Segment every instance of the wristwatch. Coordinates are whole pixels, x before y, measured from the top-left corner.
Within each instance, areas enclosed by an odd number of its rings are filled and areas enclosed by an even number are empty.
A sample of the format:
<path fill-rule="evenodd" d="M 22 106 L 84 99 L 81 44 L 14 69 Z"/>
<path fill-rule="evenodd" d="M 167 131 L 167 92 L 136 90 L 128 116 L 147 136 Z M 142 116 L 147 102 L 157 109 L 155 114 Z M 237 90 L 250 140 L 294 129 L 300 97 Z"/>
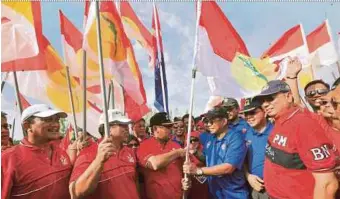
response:
<path fill-rule="evenodd" d="M 203 175 L 203 170 L 201 168 L 197 168 L 196 173 L 196 175 L 200 175 L 198 176 Z"/>

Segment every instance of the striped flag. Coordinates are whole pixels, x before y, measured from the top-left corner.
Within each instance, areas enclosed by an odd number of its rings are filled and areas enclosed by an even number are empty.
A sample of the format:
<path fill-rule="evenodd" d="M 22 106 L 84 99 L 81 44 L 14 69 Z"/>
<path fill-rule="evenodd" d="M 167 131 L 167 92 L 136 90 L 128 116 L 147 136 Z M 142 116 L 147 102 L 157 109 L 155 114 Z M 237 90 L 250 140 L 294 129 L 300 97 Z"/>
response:
<path fill-rule="evenodd" d="M 162 40 L 160 23 L 159 19 L 158 12 L 156 5 L 154 3 L 153 10 L 152 20 L 153 36 L 153 44 L 154 50 L 155 64 L 154 69 L 155 83 L 155 100 L 154 105 L 157 109 L 158 111 L 163 112 L 169 112 L 167 83 L 165 65 L 163 51 L 163 45 Z"/>

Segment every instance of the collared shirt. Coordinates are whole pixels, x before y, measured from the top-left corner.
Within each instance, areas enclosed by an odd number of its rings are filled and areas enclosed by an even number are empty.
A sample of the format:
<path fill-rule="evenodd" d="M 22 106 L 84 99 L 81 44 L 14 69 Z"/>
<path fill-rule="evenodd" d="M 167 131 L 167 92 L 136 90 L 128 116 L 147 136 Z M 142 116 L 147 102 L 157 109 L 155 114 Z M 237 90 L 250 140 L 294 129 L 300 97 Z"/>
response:
<path fill-rule="evenodd" d="M 127 147 L 122 147 L 117 154 L 113 154 L 104 164 L 104 167 L 101 173 L 99 181 L 97 186 L 94 192 L 84 198 L 88 199 L 91 198 L 95 199 L 118 198 L 127 198 L 132 199 L 139 198 L 136 183 L 136 157 L 133 150 Z M 97 155 L 98 146 L 95 142 L 88 147 L 82 150 L 77 159 L 74 166 L 71 177 L 70 182 L 74 181 L 81 176 L 93 161 Z"/>
<path fill-rule="evenodd" d="M 263 172 L 265 157 L 265 150 L 267 142 L 268 137 L 274 126 L 271 122 L 267 121 L 266 127 L 262 133 L 257 132 L 256 130 L 252 128 L 246 133 L 245 137 L 248 150 L 247 154 L 247 158 L 248 168 L 249 173 L 257 176 L 263 179 Z"/>
<path fill-rule="evenodd" d="M 311 172 L 330 171 L 335 165 L 335 158 L 333 153 L 330 149 L 331 145 L 326 137 L 322 128 L 310 115 L 297 107 L 291 107 L 283 112 L 280 117 L 276 119 L 274 127 L 268 138 L 268 142 L 266 148 L 266 155 L 264 171 L 264 180 L 266 189 L 269 195 L 274 198 L 301 199 L 313 199 L 314 179 Z"/>
<path fill-rule="evenodd" d="M 216 136 L 210 136 L 206 143 L 204 147 L 204 153 L 206 157 L 206 165 L 209 167 L 223 164 L 227 163 L 231 165 L 236 168 L 233 173 L 219 176 L 208 176 L 209 192 L 216 198 L 223 199 L 221 198 L 236 199 L 248 199 L 248 192 L 245 178 L 243 168 L 243 164 L 247 151 L 245 142 L 244 137 L 241 132 L 235 131 L 228 132 L 222 139 L 218 140 Z"/>
<path fill-rule="evenodd" d="M 235 132 L 233 131 L 241 132 L 245 137 L 245 135 L 249 129 L 251 129 L 250 125 L 243 119 L 241 118 L 239 118 L 237 122 L 228 124 L 228 128 L 229 130 L 227 131 L 231 132 Z"/>
<path fill-rule="evenodd" d="M 146 163 L 150 157 L 162 154 L 167 153 L 175 149 L 181 148 L 178 144 L 170 140 L 164 146 L 160 143 L 153 137 L 143 141 L 137 151 L 137 155 L 138 163 L 143 167 L 142 170 L 144 176 L 146 193 L 148 199 L 178 199 L 182 197 L 181 180 L 183 174 L 182 171 L 183 159 L 181 158 L 176 159 L 165 167 L 155 171 L 146 167 Z"/>
<path fill-rule="evenodd" d="M 65 151 L 52 142 L 48 144 L 44 149 L 33 145 L 24 138 L 21 143 L 3 152 L 1 158 L 1 176 L 2 198 L 19 198 L 26 199 L 49 198 L 53 199 L 56 198 L 70 198 L 68 184 L 72 168 L 69 158 Z"/>
<path fill-rule="evenodd" d="M 211 133 L 209 132 L 202 132 L 199 136 L 200 142 L 204 147 L 206 143 L 209 138 L 210 135 L 211 137 Z"/>
<path fill-rule="evenodd" d="M 174 142 L 175 142 L 183 148 L 185 144 L 186 138 L 186 137 L 185 135 L 184 141 L 181 141 L 176 138 L 176 136 L 174 136 L 172 140 Z"/>

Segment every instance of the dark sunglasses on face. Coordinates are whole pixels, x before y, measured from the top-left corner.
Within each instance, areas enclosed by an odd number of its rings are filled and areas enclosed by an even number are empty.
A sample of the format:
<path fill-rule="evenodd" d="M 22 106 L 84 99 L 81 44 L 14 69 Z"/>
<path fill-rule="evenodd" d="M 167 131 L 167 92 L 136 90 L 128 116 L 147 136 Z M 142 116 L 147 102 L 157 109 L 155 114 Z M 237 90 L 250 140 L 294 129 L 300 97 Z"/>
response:
<path fill-rule="evenodd" d="M 328 89 L 319 89 L 315 90 L 312 90 L 307 92 L 306 95 L 306 96 L 310 98 L 311 97 L 313 97 L 318 94 L 319 95 L 323 96 L 327 94 L 329 91 Z"/>
<path fill-rule="evenodd" d="M 244 113 L 245 116 L 253 116 L 259 112 L 255 109 L 256 110 L 249 111 Z"/>
<path fill-rule="evenodd" d="M 191 139 L 190 142 L 191 144 L 197 142 L 199 142 L 199 139 L 195 138 L 193 139 Z"/>
<path fill-rule="evenodd" d="M 4 124 L 0 126 L 2 127 L 1 128 L 8 130 L 12 128 L 13 127 L 9 124 Z"/>
<path fill-rule="evenodd" d="M 139 144 L 138 143 L 135 143 L 131 144 L 127 144 L 127 147 L 131 148 L 135 148 L 139 147 Z"/>

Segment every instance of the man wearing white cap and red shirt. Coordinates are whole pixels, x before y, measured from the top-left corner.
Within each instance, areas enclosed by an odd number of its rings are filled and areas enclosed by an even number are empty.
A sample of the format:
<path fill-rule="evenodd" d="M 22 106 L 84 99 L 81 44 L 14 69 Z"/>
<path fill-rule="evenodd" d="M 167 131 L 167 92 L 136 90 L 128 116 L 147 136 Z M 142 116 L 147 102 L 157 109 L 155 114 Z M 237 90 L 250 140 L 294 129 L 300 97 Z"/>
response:
<path fill-rule="evenodd" d="M 139 198 L 136 183 L 136 158 L 133 150 L 127 147 L 122 145 L 128 132 L 128 125 L 132 122 L 123 113 L 118 110 L 112 109 L 114 110 L 108 110 L 109 136 L 99 141 L 99 145 L 93 144 L 81 151 L 75 163 L 71 177 L 69 186 L 71 194 L 75 198 L 93 198 L 97 199 L 112 198 L 128 198 L 130 199 Z M 104 134 L 104 115 L 102 114 L 99 121 L 99 133 Z"/>
<path fill-rule="evenodd" d="M 68 187 L 69 177 L 71 173 L 72 165 L 67 153 L 58 146 L 53 141 L 60 138 L 59 127 L 59 118 L 64 118 L 68 115 L 63 112 L 52 109 L 44 104 L 39 104 L 30 106 L 24 110 L 21 117 L 21 121 L 25 132 L 27 134 L 20 144 L 13 147 L 3 152 L 1 159 L 1 176 L 2 198 L 22 198 L 26 199 L 47 198 L 55 199 L 64 198 L 70 198 Z"/>

